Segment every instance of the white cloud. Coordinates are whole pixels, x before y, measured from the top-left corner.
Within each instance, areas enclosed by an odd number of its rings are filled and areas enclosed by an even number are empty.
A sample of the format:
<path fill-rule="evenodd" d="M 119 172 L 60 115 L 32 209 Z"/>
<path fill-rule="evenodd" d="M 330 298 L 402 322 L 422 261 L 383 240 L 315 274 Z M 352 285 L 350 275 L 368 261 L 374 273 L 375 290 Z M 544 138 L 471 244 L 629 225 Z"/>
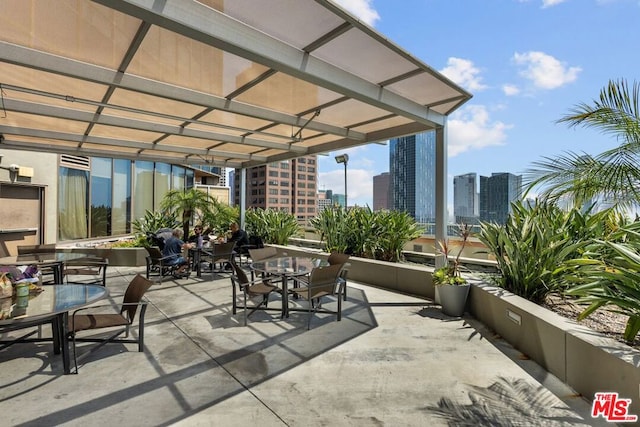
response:
<path fill-rule="evenodd" d="M 554 89 L 576 80 L 580 72 L 582 71 L 580 67 L 570 67 L 552 56 L 541 52 L 532 51 L 524 53 L 514 53 L 513 60 L 518 66 L 525 67 L 520 71 L 520 75 L 532 81 L 535 87 L 546 89 Z"/>
<path fill-rule="evenodd" d="M 465 88 L 470 91 L 477 91 L 485 89 L 487 86 L 481 82 L 482 78 L 480 75 L 481 70 L 475 67 L 472 61 L 460 58 L 450 57 L 447 62 L 447 67 L 441 70 L 440 72 L 457 84 Z"/>
<path fill-rule="evenodd" d="M 514 96 L 519 94 L 520 93 L 520 89 L 515 85 L 511 84 L 505 84 L 501 87 L 505 95 L 510 96 Z"/>
<path fill-rule="evenodd" d="M 448 123 L 448 154 L 450 158 L 469 150 L 480 149 L 485 147 L 503 145 L 506 139 L 506 131 L 513 127 L 498 121 L 491 122 L 486 106 L 481 105 L 467 105 L 450 116 Z"/>
<path fill-rule="evenodd" d="M 374 26 L 376 22 L 381 18 L 378 13 L 372 5 L 372 0 L 335 0 L 336 3 L 354 15 L 359 19 L 369 25 Z"/>
<path fill-rule="evenodd" d="M 361 206 L 368 204 L 372 207 L 371 202 L 373 195 L 373 178 L 374 174 L 371 169 L 363 169 L 347 167 L 347 201 L 350 206 L 357 204 Z M 337 194 L 344 194 L 344 169 L 331 170 L 333 171 L 321 172 L 318 175 L 318 180 L 321 184 L 320 189 L 330 189 Z"/>
<path fill-rule="evenodd" d="M 567 0 L 543 0 L 542 3 L 543 3 L 542 8 L 546 8 L 550 7 L 555 6 L 562 3 L 566 1 Z"/>

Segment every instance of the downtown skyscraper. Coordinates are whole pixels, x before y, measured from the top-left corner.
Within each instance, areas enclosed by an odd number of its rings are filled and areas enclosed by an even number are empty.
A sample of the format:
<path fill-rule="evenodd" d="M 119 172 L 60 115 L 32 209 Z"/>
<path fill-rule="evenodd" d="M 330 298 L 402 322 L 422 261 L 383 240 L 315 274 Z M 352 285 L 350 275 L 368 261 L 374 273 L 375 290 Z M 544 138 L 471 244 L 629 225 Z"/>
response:
<path fill-rule="evenodd" d="M 407 136 L 390 140 L 390 201 L 392 209 L 409 213 L 419 223 L 429 223 L 435 221 L 435 132 L 431 131 L 419 134 Z"/>
<path fill-rule="evenodd" d="M 511 202 L 521 199 L 522 176 L 509 173 L 493 173 L 490 177 L 480 176 L 480 220 L 504 224 L 511 210 Z"/>
<path fill-rule="evenodd" d="M 479 196 L 477 188 L 477 173 L 468 173 L 455 176 L 453 180 L 454 194 L 453 203 L 454 201 L 454 215 L 456 223 L 475 224 L 478 222 L 479 212 Z"/>

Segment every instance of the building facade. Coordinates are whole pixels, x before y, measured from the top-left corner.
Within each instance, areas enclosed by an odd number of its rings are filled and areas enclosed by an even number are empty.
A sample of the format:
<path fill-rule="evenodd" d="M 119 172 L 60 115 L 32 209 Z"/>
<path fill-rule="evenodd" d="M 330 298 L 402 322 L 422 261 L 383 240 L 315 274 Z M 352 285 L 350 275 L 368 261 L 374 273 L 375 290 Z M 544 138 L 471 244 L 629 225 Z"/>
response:
<path fill-rule="evenodd" d="M 479 210 L 478 202 L 479 198 L 477 187 L 477 173 L 468 173 L 461 175 L 455 176 L 453 180 L 454 192 L 454 215 L 456 223 L 474 224 L 478 222 Z"/>
<path fill-rule="evenodd" d="M 276 209 L 294 214 L 300 223 L 305 223 L 311 218 L 315 217 L 317 212 L 317 161 L 316 156 L 306 156 L 290 160 L 272 163 L 248 169 L 246 181 L 246 208 Z M 240 180 L 238 175 L 240 171 L 236 170 L 233 192 L 236 206 L 240 198 Z"/>
<path fill-rule="evenodd" d="M 435 221 L 435 131 L 423 133 L 390 140 L 390 191 L 391 197 L 390 204 L 392 209 L 409 213 L 419 223 L 429 223 Z"/>
<path fill-rule="evenodd" d="M 511 202 L 521 199 L 522 176 L 509 173 L 492 173 L 490 177 L 480 176 L 480 220 L 504 224 L 511 210 Z"/>
<path fill-rule="evenodd" d="M 373 177 L 373 211 L 386 210 L 390 209 L 390 176 L 389 172 L 384 172 L 381 174 Z"/>

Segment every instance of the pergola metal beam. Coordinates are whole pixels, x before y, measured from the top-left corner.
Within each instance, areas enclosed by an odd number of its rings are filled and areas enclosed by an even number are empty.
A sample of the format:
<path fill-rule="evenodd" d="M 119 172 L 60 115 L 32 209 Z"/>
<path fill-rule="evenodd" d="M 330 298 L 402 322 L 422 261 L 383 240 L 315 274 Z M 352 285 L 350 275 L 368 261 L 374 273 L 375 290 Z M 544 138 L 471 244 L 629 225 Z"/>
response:
<path fill-rule="evenodd" d="M 224 151 L 204 149 L 189 147 L 154 145 L 148 142 L 130 141 L 103 137 L 89 136 L 71 133 L 29 128 L 0 125 L 0 134 L 26 136 L 44 139 L 49 139 L 65 141 L 77 143 L 90 143 L 94 144 L 135 149 L 139 150 L 183 154 L 185 158 L 192 156 L 201 156 L 218 157 L 221 162 L 229 159 L 252 160 L 263 162 L 267 160 L 267 157 L 253 154 L 233 153 Z M 111 150 L 109 155 L 118 157 L 120 153 Z M 41 144 L 36 144 L 36 151 Z"/>
<path fill-rule="evenodd" d="M 84 156 L 97 157 L 120 158 L 134 160 L 141 160 L 154 162 L 163 161 L 162 158 L 152 154 L 138 153 L 128 153 L 120 152 L 115 156 L 112 150 L 102 150 L 94 148 L 76 147 L 65 147 L 63 153 Z M 46 152 L 47 153 L 60 154 L 61 148 L 55 144 L 35 144 L 28 142 L 13 140 L 10 138 L 5 138 L 0 143 L 0 148 L 13 149 L 24 151 Z M 183 163 L 193 165 L 209 165 L 212 163 L 205 159 L 194 157 L 185 156 L 182 160 Z M 237 168 L 242 167 L 241 163 L 234 161 L 220 161 L 216 160 L 216 164 L 224 167 Z M 176 163 L 177 159 L 168 157 L 163 159 L 169 163 Z"/>
<path fill-rule="evenodd" d="M 311 54 L 274 38 L 224 14 L 195 1 L 179 0 L 123 0 L 116 2 L 109 0 L 92 0 L 98 3 L 189 38 L 223 50 L 327 89 L 337 92 L 355 99 L 434 127 L 444 125 L 447 117 L 419 104 L 315 57 Z"/>
<path fill-rule="evenodd" d="M 182 127 L 177 125 L 171 125 L 102 114 L 98 115 L 92 112 L 77 110 L 6 98 L 4 102 L 4 110 L 11 111 L 84 122 L 139 130 L 195 138 L 253 146 L 264 148 L 277 149 L 285 151 L 293 151 L 300 155 L 304 155 L 307 150 L 303 147 L 282 143 L 260 140 L 252 138 Z M 235 152 L 227 152 L 231 157 L 235 156 Z M 174 146 L 167 145 L 168 149 Z"/>
<path fill-rule="evenodd" d="M 306 119 L 293 115 L 287 114 L 205 93 L 128 74 L 123 74 L 116 71 L 99 66 L 70 59 L 6 42 L 0 40 L 0 61 L 87 81 L 125 89 L 154 96 L 215 109 L 256 118 L 267 121 L 298 127 L 305 123 Z M 315 131 L 322 132 L 357 140 L 364 140 L 364 134 L 341 127 L 315 121 L 308 128 Z"/>

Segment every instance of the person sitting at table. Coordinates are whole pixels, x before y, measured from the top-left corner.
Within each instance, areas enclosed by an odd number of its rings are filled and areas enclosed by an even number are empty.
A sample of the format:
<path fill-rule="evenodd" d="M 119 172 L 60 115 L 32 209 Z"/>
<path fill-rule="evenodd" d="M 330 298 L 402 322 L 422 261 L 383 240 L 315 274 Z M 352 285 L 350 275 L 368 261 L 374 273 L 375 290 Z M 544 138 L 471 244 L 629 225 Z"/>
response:
<path fill-rule="evenodd" d="M 202 248 L 204 242 L 209 240 L 209 236 L 203 234 L 203 229 L 201 225 L 196 225 L 194 228 L 194 234 L 189 237 L 187 241 L 188 241 L 188 243 L 194 244 L 196 248 Z"/>
<path fill-rule="evenodd" d="M 186 243 L 181 240 L 183 233 L 181 229 L 174 229 L 171 236 L 165 242 L 162 252 L 164 257 L 169 257 L 166 264 L 177 268 L 174 273 L 175 276 L 189 275 L 188 267 L 189 261 L 182 256 L 183 250 L 192 248 L 194 245 L 190 243 Z"/>
<path fill-rule="evenodd" d="M 248 234 L 244 230 L 239 227 L 238 223 L 235 222 L 230 225 L 231 236 L 228 240 L 228 242 L 235 242 L 234 251 L 240 253 L 249 245 L 249 241 Z M 232 268 L 228 262 L 225 266 L 225 270 L 231 270 Z"/>

